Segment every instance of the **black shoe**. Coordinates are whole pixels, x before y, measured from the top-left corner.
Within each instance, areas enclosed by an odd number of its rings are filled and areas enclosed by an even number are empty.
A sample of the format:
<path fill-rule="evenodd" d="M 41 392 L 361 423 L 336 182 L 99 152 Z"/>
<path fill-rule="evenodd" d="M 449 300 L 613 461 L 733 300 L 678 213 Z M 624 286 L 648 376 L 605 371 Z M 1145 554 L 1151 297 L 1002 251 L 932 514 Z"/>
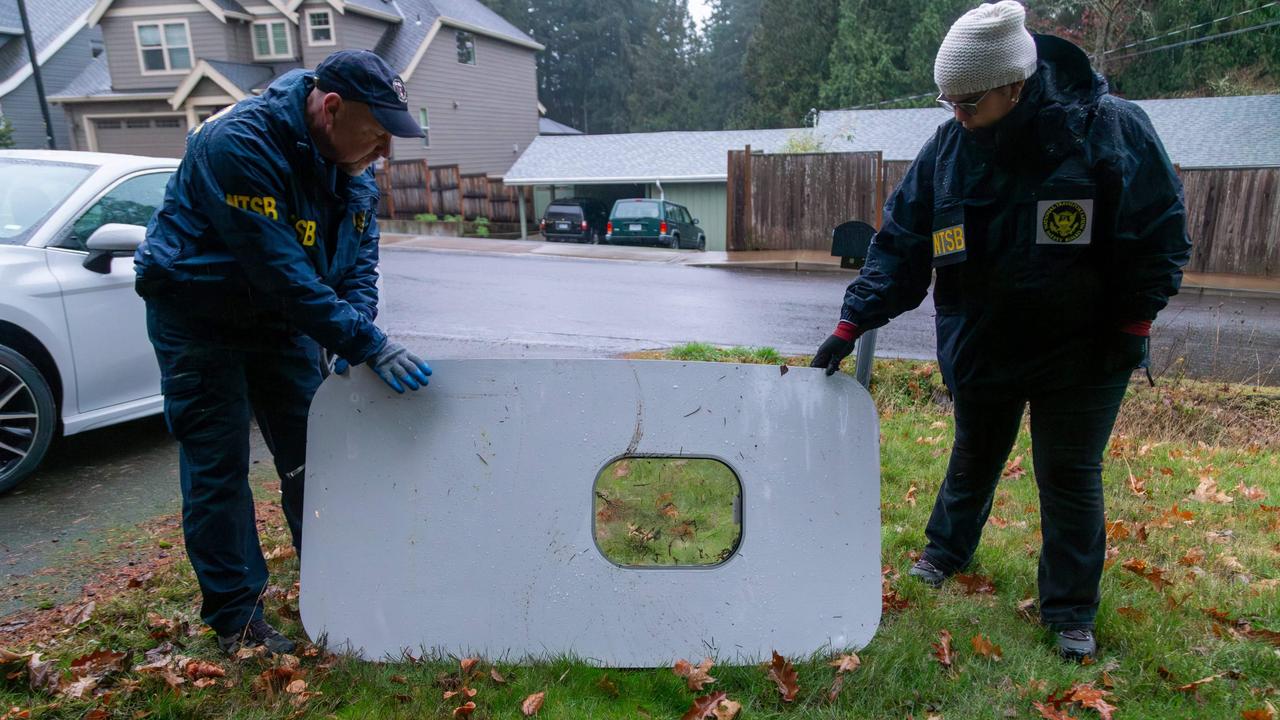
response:
<path fill-rule="evenodd" d="M 926 558 L 922 556 L 919 560 L 917 560 L 909 570 L 908 574 L 917 578 L 934 588 L 940 587 L 948 575 L 934 565 Z"/>
<path fill-rule="evenodd" d="M 243 648 L 265 647 L 270 654 L 292 654 L 296 648 L 296 644 L 280 633 L 263 619 L 259 618 L 250 622 L 242 631 L 228 635 L 218 635 L 218 645 L 223 652 L 229 655 L 233 655 Z"/>
<path fill-rule="evenodd" d="M 1093 631 L 1088 629 L 1075 629 L 1056 632 L 1056 640 L 1058 652 L 1064 659 L 1080 662 L 1085 658 L 1095 656 L 1097 652 L 1097 643 Z"/>

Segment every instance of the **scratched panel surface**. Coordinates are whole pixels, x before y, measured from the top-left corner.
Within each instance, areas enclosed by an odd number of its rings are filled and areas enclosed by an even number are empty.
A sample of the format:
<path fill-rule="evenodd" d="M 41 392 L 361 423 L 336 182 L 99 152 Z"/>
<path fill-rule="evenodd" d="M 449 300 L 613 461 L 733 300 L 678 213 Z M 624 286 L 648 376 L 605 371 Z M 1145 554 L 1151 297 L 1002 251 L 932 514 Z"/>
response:
<path fill-rule="evenodd" d="M 824 647 L 862 647 L 874 634 L 881 614 L 878 425 L 872 399 L 852 378 L 799 367 L 783 375 L 777 366 L 612 360 L 440 361 L 426 391 L 394 395 L 366 367 L 326 380 L 311 406 L 300 607 L 307 634 L 374 660 L 425 650 L 516 659 L 571 653 L 597 665 L 624 667 L 660 666 L 713 651 L 724 662 L 765 660 L 773 649 L 799 657 Z M 742 484 L 742 536 L 736 555 L 711 568 L 621 568 L 600 554 L 593 536 L 593 483 L 601 468 L 623 455 L 717 458 L 734 469 Z"/>

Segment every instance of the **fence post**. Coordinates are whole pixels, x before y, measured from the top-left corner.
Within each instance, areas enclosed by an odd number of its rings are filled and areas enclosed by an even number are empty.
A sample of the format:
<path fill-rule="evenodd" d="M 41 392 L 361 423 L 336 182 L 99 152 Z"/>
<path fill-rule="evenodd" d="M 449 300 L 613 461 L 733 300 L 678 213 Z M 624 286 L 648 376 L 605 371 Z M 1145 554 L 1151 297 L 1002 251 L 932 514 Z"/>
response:
<path fill-rule="evenodd" d="M 752 158 L 751 147 L 748 143 L 745 147 L 743 170 L 743 189 L 744 193 L 743 228 L 743 249 L 752 249 L 751 232 L 754 225 L 752 210 L 752 199 L 753 195 L 752 180 Z"/>

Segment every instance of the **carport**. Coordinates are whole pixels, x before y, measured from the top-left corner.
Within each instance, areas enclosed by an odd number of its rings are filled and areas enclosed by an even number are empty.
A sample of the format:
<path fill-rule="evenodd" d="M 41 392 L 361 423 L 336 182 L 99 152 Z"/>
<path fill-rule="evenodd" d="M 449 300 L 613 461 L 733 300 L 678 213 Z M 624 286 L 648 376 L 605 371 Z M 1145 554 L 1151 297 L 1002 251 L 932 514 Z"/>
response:
<path fill-rule="evenodd" d="M 728 151 L 749 148 L 769 153 L 780 151 L 790 138 L 811 132 L 806 129 L 777 129 L 769 130 L 640 133 L 607 135 L 537 136 L 503 178 L 506 185 L 534 187 L 536 217 L 541 217 L 547 205 L 557 197 L 595 197 L 609 202 L 626 197 L 661 198 L 685 206 L 705 231 L 708 250 L 723 251 L 726 247 L 726 188 Z"/>

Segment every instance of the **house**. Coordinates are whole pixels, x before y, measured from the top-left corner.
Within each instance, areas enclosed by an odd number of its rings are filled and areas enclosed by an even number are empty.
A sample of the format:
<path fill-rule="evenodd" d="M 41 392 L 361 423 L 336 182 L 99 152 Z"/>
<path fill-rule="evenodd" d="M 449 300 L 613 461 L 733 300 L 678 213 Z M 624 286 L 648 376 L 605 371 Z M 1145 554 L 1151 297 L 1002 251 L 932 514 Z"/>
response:
<path fill-rule="evenodd" d="M 235 0 L 96 0 L 88 15 L 88 25 L 101 28 L 106 50 L 52 99 L 65 107 L 73 128 L 72 141 L 76 149 L 181 156 L 187 131 L 222 107 L 263 91 L 280 74 L 298 67 L 312 68 L 337 49 L 369 49 L 380 55 L 404 79 L 411 108 L 428 136 L 422 139 L 395 139 L 392 152 L 395 159 L 426 159 L 431 166 L 457 164 L 467 173 L 503 174 L 539 132 L 535 55 L 543 46 L 475 0 L 246 0 L 247 5 Z"/>
<path fill-rule="evenodd" d="M 28 0 L 26 5 L 46 95 L 57 91 L 78 75 L 101 49 L 100 32 L 88 27 L 87 19 L 94 0 Z M 0 0 L 0 114 L 12 125 L 14 145 L 19 148 L 47 148 L 45 127 L 16 0 Z M 60 149 L 70 148 L 69 125 L 61 107 L 50 105 L 50 117 L 56 146 Z"/>
<path fill-rule="evenodd" d="M 900 177 L 940 124 L 952 115 L 937 108 L 823 111 L 812 129 L 642 133 L 607 135 L 539 136 L 503 178 L 507 185 L 534 186 L 537 217 L 554 196 L 595 196 L 609 201 L 621 197 L 662 197 L 688 207 L 706 231 L 707 250 L 724 250 L 727 209 L 727 152 L 750 146 L 753 152 L 773 153 L 782 152 L 793 138 L 806 140 L 798 145 L 828 152 L 879 151 L 891 177 Z M 1173 162 L 1183 170 L 1263 168 L 1280 168 L 1280 133 L 1276 132 L 1276 117 L 1280 115 L 1280 95 L 1144 100 L 1136 102 L 1149 115 Z M 1189 191 L 1188 206 L 1204 200 Z"/>

